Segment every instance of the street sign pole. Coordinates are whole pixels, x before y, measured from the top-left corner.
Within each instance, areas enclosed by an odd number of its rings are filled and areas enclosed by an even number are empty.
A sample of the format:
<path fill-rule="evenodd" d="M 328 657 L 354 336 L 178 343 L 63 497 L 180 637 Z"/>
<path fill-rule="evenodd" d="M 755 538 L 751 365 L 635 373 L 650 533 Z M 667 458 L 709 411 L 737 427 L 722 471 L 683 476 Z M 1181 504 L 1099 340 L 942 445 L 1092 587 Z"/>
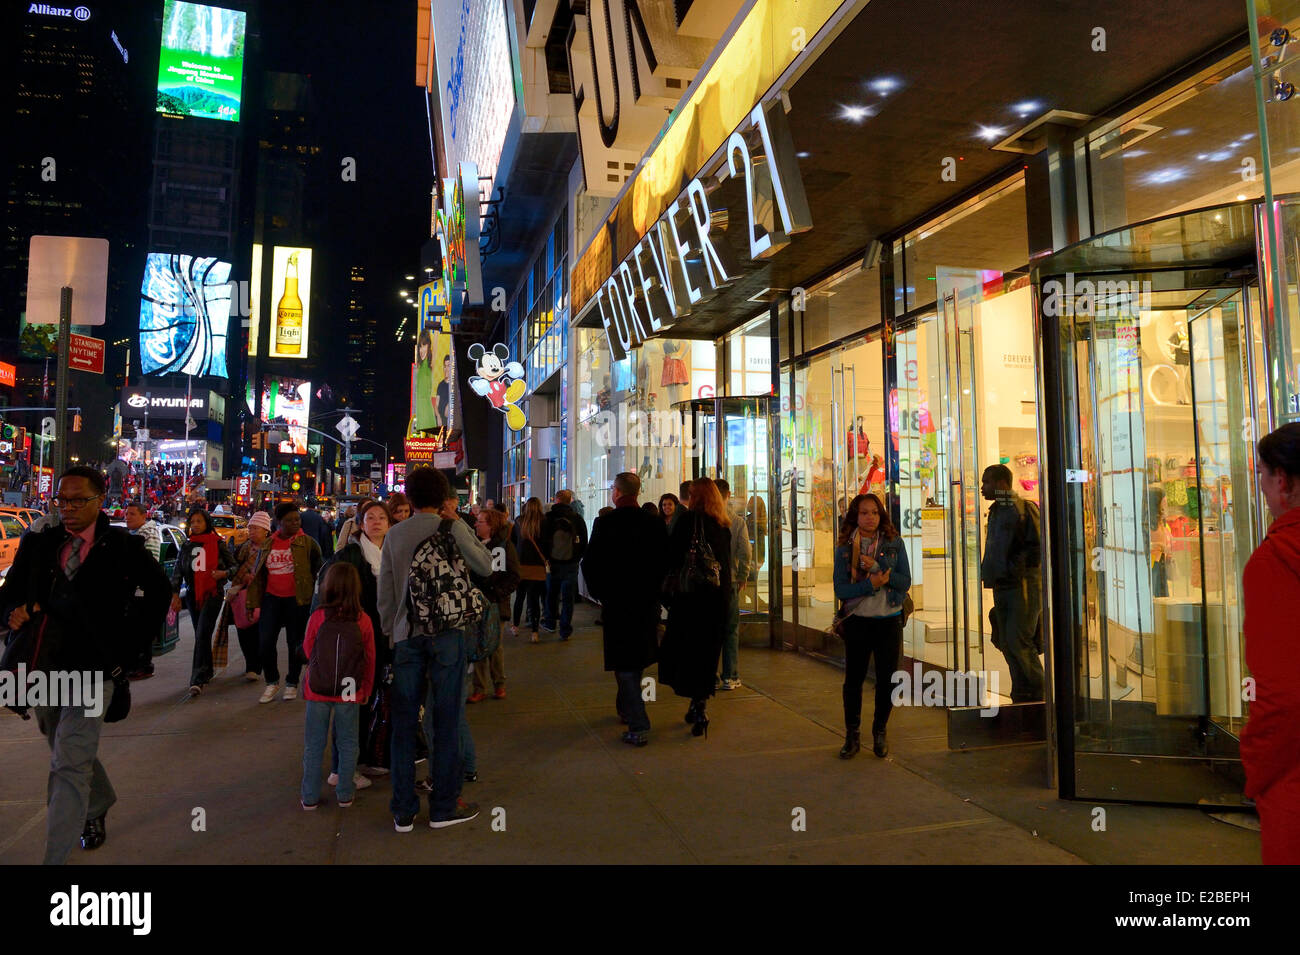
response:
<path fill-rule="evenodd" d="M 56 390 L 56 441 L 52 459 L 53 476 L 51 486 L 54 491 L 53 481 L 63 472 L 68 455 L 67 402 L 72 301 L 73 289 L 67 285 L 60 288 L 60 304 Z"/>
<path fill-rule="evenodd" d="M 352 441 L 345 436 L 345 462 L 346 484 L 346 495 L 351 496 L 353 492 L 352 475 L 352 453 L 351 449 Z"/>

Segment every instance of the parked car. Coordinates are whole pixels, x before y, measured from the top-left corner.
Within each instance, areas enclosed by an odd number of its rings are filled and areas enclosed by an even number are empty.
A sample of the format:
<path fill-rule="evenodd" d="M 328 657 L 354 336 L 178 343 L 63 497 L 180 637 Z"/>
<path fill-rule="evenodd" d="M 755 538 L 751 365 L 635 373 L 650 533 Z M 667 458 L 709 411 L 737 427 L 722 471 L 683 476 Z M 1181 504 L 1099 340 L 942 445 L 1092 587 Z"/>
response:
<path fill-rule="evenodd" d="M 43 516 L 43 512 L 37 509 L 14 506 L 0 506 L 0 514 L 11 514 L 18 518 L 24 528 L 29 527 L 34 521 Z"/>

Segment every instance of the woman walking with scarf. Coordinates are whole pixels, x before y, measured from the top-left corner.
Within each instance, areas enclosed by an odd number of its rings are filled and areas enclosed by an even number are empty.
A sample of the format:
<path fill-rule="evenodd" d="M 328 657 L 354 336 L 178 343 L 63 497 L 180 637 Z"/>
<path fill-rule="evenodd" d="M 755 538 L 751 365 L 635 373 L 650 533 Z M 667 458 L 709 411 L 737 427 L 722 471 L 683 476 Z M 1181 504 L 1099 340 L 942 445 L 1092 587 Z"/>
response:
<path fill-rule="evenodd" d="M 212 639 L 222 602 L 221 583 L 236 563 L 229 549 L 211 526 L 206 511 L 200 507 L 193 507 L 188 513 L 186 525 L 190 536 L 182 548 L 172 576 L 172 610 L 178 612 L 182 606 L 180 591 L 183 582 L 188 590 L 183 604 L 189 609 L 194 628 L 195 644 L 189 693 L 195 697 L 213 677 Z"/>

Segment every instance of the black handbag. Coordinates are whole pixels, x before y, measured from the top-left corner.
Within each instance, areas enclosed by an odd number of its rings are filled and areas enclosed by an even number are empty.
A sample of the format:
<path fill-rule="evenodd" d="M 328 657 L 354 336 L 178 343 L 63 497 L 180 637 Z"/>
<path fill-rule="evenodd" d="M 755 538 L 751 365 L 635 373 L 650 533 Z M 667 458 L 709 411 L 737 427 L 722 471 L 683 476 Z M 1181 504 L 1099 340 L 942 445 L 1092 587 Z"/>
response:
<path fill-rule="evenodd" d="M 113 693 L 104 717 L 104 723 L 110 723 L 121 721 L 129 714 L 131 705 L 130 684 L 128 678 L 121 667 L 116 667 L 110 675 L 113 685 Z"/>
<path fill-rule="evenodd" d="M 679 575 L 678 592 L 689 593 L 721 587 L 720 571 L 721 567 L 703 533 L 703 517 L 697 515 L 692 541 Z"/>

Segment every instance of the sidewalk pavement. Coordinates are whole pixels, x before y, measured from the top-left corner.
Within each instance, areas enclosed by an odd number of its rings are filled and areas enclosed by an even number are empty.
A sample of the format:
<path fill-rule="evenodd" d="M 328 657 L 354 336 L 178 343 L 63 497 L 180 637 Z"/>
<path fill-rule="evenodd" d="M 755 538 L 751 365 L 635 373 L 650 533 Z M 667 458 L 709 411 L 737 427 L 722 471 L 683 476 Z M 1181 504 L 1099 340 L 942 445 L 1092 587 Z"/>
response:
<path fill-rule="evenodd" d="M 538 646 L 506 637 L 507 698 L 473 704 L 467 710 L 478 753 L 479 782 L 465 784 L 464 799 L 480 803 L 481 816 L 466 825 L 432 832 L 424 804 L 414 833 L 396 834 L 388 809 L 390 782 L 382 776 L 347 809 L 338 809 L 327 786 L 321 808 L 308 814 L 298 807 L 303 737 L 303 701 L 256 703 L 263 684 L 245 683 L 238 646 L 231 646 L 230 665 L 196 700 L 186 694 L 192 639 L 187 623 L 178 650 L 157 660 L 157 676 L 134 684 L 131 716 L 105 728 L 99 754 L 119 795 L 102 849 L 73 856 L 73 864 L 456 863 L 688 863 L 1059 864 L 1092 863 L 1248 864 L 1259 862 L 1258 836 L 1211 820 L 1195 810 L 1109 805 L 1106 832 L 1093 831 L 1091 804 L 1060 801 L 1045 784 L 1045 748 L 1031 745 L 957 754 L 947 751 L 944 713 L 926 708 L 897 708 L 890 722 L 891 757 L 880 761 L 867 748 L 853 760 L 841 761 L 840 670 L 802 655 L 742 648 L 742 689 L 720 693 L 709 703 L 710 737 L 692 738 L 682 718 L 688 703 L 661 687 L 648 708 L 653 727 L 647 748 L 622 745 L 612 675 L 605 673 L 594 607 L 580 606 L 570 642 L 548 634 Z M 48 748 L 32 723 L 3 711 L 0 721 L 0 864 L 38 864 L 43 852 Z"/>

